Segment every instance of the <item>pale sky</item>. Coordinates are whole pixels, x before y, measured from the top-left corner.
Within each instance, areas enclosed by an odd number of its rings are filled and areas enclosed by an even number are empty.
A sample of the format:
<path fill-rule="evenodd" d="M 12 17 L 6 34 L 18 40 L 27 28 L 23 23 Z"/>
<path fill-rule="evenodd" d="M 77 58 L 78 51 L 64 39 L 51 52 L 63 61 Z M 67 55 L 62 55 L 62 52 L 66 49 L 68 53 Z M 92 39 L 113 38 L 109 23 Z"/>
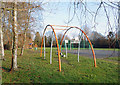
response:
<path fill-rule="evenodd" d="M 73 7 L 74 7 L 72 3 L 71 5 L 70 2 L 50 2 L 48 3 L 43 5 L 44 11 L 42 12 L 43 16 L 43 25 L 44 27 L 49 24 L 54 25 L 52 24 L 57 25 L 67 25 L 66 22 L 68 21 L 69 17 L 71 18 L 69 19 L 71 19 L 73 15 L 73 10 L 74 12 Z M 110 29 L 108 25 L 108 23 L 105 12 L 104 11 L 103 6 L 99 11 L 97 16 L 96 19 L 96 28 L 93 28 L 94 24 L 94 20 L 91 15 L 87 12 L 86 12 L 86 20 L 85 18 L 85 16 L 81 14 L 80 15 L 81 11 L 77 10 L 77 15 L 80 19 L 80 20 L 75 16 L 71 23 L 67 24 L 70 26 L 74 26 L 81 27 L 79 28 L 83 29 L 82 27 L 85 25 L 85 19 L 86 21 L 87 19 L 87 22 L 86 22 L 90 30 L 91 29 L 93 31 L 97 31 L 97 32 L 102 34 L 103 35 L 107 35 L 108 33 L 108 29 Z M 115 19 L 117 15 L 117 10 L 109 8 L 110 9 L 106 9 L 108 13 L 108 15 L 110 18 L 110 22 L 111 26 L 113 29 L 114 32 L 116 27 L 118 25 L 114 23 L 117 23 L 117 21 L 115 21 Z M 92 12 L 96 12 L 97 7 L 98 9 L 99 3 L 100 2 L 87 2 L 87 5 L 88 9 L 92 11 Z M 68 36 L 73 37 L 71 36 L 77 35 L 78 37 L 79 31 L 80 30 L 73 29 L 75 30 L 71 30 L 68 32 Z M 64 31 L 55 31 L 58 33 L 64 33 Z M 34 15 L 39 17 L 39 11 L 37 15 Z M 71 11 L 70 12 L 69 10 L 70 6 L 71 7 Z M 70 13 L 70 16 L 69 15 L 69 11 Z M 58 28 L 57 26 L 56 28 Z M 43 32 L 43 29 L 42 30 Z"/>

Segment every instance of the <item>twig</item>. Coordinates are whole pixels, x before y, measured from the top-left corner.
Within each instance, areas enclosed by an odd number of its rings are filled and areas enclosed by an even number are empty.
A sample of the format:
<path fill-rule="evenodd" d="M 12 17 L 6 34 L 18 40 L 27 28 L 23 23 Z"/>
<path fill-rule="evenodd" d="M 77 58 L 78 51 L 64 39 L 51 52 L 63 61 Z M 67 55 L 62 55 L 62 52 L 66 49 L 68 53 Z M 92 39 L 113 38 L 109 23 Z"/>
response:
<path fill-rule="evenodd" d="M 107 11 L 104 4 L 103 5 L 104 9 L 108 22 L 109 25 L 112 31 L 112 28 L 110 22 L 109 17 L 107 13 Z"/>

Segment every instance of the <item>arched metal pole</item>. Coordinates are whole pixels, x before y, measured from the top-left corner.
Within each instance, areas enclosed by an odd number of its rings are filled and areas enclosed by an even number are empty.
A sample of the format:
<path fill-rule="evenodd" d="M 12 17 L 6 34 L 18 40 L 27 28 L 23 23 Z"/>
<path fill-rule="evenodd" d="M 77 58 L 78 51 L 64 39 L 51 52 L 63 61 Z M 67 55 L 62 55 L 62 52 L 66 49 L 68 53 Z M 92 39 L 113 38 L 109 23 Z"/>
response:
<path fill-rule="evenodd" d="M 79 43 L 78 50 L 78 63 L 79 61 L 79 57 L 80 45 L 80 39 L 79 41 L 78 45 Z"/>
<path fill-rule="evenodd" d="M 52 64 L 52 50 L 53 38 L 53 31 L 52 33 L 52 37 L 51 46 L 50 57 L 50 64 Z"/>
<path fill-rule="evenodd" d="M 78 50 L 78 63 L 79 61 L 79 56 L 80 46 L 82 34 L 81 35 L 79 38 L 79 42 L 78 45 L 79 43 Z"/>
<path fill-rule="evenodd" d="M 44 37 L 44 60 L 45 58 L 45 35 Z"/>
<path fill-rule="evenodd" d="M 91 42 L 88 37 L 84 31 L 77 27 L 72 26 L 74 27 L 72 27 L 71 25 L 71 27 L 67 29 L 62 38 L 60 45 L 61 46 L 62 46 L 63 38 L 64 40 L 65 35 L 68 31 L 69 30 L 73 28 L 79 29 L 86 37 L 90 44 L 93 55 L 94 61 L 94 65 L 96 68 L 96 60 L 94 50 L 92 46 Z M 67 27 L 65 26 L 60 26 L 63 27 Z M 61 47 L 60 47 L 60 48 L 61 48 Z"/>
<path fill-rule="evenodd" d="M 48 26 L 50 26 L 54 33 L 54 34 L 56 41 L 58 53 L 58 57 L 59 65 L 59 70 L 61 73 L 61 65 L 60 54 L 58 42 L 56 34 L 53 27 L 51 26 L 53 25 L 47 25 L 44 30 L 42 40 L 41 46 L 41 50 L 40 57 L 42 57 L 42 52 L 43 40 L 45 32 Z"/>
<path fill-rule="evenodd" d="M 66 53 L 66 59 L 67 57 L 67 45 L 65 41 Z"/>
<path fill-rule="evenodd" d="M 71 49 L 71 40 L 70 42 L 70 51 Z"/>

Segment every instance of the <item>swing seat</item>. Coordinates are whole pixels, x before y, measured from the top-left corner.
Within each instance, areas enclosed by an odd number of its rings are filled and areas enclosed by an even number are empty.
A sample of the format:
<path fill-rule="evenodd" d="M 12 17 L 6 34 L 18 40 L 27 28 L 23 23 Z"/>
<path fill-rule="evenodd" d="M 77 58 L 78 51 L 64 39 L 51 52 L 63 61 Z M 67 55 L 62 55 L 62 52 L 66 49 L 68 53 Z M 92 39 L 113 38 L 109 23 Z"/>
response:
<path fill-rule="evenodd" d="M 65 55 L 61 53 L 60 52 L 61 57 L 65 57 Z M 57 54 L 58 56 L 58 51 Z"/>

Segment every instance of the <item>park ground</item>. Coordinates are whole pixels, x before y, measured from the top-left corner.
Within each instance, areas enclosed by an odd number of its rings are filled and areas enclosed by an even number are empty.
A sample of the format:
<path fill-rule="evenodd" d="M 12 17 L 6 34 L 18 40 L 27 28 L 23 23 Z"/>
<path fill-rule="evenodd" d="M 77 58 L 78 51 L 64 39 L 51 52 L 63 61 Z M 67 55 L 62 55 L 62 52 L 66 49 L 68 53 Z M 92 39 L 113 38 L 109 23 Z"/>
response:
<path fill-rule="evenodd" d="M 53 48 L 53 61 L 51 65 L 50 62 L 50 57 L 49 59 L 50 53 L 50 48 L 47 48 L 46 51 L 46 57 L 45 61 L 43 57 L 40 57 L 40 49 L 36 50 L 32 49 L 26 49 L 23 56 L 19 56 L 20 50 L 19 48 L 18 51 L 18 69 L 14 72 L 10 73 L 9 71 L 11 64 L 11 60 L 12 54 L 11 56 L 11 51 L 7 50 L 5 50 L 5 55 L 6 61 L 3 61 L 2 64 L 3 71 L 2 72 L 2 83 L 120 83 L 119 80 L 120 76 L 118 72 L 119 72 L 119 66 L 118 61 L 120 61 L 120 59 L 117 55 L 116 57 L 105 58 L 99 59 L 101 58 L 96 59 L 97 65 L 96 69 L 94 66 L 92 55 L 91 54 L 91 59 L 90 57 L 80 56 L 80 61 L 78 64 L 77 59 L 77 54 L 72 54 L 68 53 L 68 57 L 66 58 L 61 57 L 62 70 L 63 71 L 59 72 L 58 63 L 58 56 L 56 55 L 57 49 L 55 48 Z"/>

